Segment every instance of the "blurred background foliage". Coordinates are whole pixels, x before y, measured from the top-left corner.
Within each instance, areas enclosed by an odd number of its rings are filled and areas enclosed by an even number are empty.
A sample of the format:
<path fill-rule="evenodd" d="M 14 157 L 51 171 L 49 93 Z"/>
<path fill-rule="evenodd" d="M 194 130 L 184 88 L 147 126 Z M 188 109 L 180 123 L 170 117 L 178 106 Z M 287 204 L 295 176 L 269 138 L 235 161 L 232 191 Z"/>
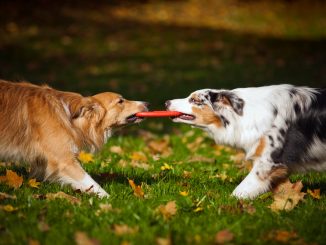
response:
<path fill-rule="evenodd" d="M 122 94 L 127 98 L 150 101 L 153 109 L 162 109 L 165 99 L 185 96 L 193 90 L 206 87 L 217 88 L 230 88 L 285 83 L 320 87 L 326 85 L 326 1 L 291 0 L 275 1 L 268 0 L 174 0 L 168 1 L 150 0 L 128 1 L 123 0 L 107 1 L 59 1 L 39 0 L 31 1 L 1 0 L 0 5 L 0 78 L 15 81 L 27 80 L 36 83 L 46 83 L 58 89 L 76 91 L 88 95 L 103 91 L 114 91 Z"/>

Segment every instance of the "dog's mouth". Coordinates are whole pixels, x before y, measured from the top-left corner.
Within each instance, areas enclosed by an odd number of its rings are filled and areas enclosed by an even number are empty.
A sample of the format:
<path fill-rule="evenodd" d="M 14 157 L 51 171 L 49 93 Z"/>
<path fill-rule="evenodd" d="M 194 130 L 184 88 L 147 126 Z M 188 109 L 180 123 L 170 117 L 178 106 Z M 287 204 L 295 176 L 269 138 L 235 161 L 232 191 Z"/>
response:
<path fill-rule="evenodd" d="M 186 121 L 191 121 L 195 120 L 196 117 L 194 115 L 183 113 L 182 115 L 174 117 L 171 117 L 171 119 L 180 119 Z"/>
<path fill-rule="evenodd" d="M 136 123 L 140 122 L 145 118 L 137 117 L 136 114 L 133 114 L 131 115 L 126 118 L 126 121 L 129 123 Z"/>

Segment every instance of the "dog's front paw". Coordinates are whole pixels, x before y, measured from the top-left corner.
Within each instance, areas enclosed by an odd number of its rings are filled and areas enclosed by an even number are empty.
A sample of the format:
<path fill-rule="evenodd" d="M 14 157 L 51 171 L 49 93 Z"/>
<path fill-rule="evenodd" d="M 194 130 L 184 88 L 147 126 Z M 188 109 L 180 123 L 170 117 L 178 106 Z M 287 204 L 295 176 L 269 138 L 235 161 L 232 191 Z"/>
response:
<path fill-rule="evenodd" d="M 233 194 L 230 194 L 238 199 L 254 199 L 256 196 L 252 193 L 248 192 L 248 190 L 245 190 L 247 189 L 240 185 L 231 193 Z"/>
<path fill-rule="evenodd" d="M 94 190 L 94 193 L 100 198 L 109 198 L 110 195 L 102 188 L 100 186 L 98 189 Z"/>
<path fill-rule="evenodd" d="M 262 180 L 257 177 L 253 172 L 250 172 L 248 176 L 240 183 L 232 193 L 232 197 L 233 196 L 239 199 L 253 199 L 262 194 L 270 190 L 270 182 L 266 179 L 267 180 Z"/>

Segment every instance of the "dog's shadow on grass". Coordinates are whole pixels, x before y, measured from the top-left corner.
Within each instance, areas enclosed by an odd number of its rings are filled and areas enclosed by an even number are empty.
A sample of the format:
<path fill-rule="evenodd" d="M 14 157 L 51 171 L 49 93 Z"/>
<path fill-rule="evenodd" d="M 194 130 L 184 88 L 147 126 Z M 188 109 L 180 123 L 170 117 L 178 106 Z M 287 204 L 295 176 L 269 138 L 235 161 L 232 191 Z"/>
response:
<path fill-rule="evenodd" d="M 156 178 L 155 176 L 154 178 L 151 174 L 145 173 L 141 174 L 131 173 L 119 173 L 105 172 L 107 173 L 92 174 L 92 176 L 96 182 L 97 182 L 101 185 L 109 183 L 118 183 L 125 184 L 129 185 L 128 181 L 129 179 L 133 180 L 136 184 L 145 183 L 149 185 L 151 185 L 161 181 L 165 179 L 174 180 L 172 181 L 178 182 L 184 180 L 182 176 L 171 174 L 157 174 Z"/>

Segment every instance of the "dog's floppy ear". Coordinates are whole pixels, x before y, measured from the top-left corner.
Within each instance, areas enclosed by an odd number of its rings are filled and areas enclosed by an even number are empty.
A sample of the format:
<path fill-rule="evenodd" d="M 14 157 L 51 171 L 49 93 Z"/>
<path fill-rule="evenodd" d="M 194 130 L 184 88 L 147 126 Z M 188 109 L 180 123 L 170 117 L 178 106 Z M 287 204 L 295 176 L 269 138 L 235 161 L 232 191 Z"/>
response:
<path fill-rule="evenodd" d="M 71 120 L 87 116 L 89 114 L 97 110 L 100 106 L 99 104 L 90 97 L 83 97 L 78 95 L 71 94 L 67 95 L 63 98 L 64 105 L 66 112 L 70 117 Z"/>
<path fill-rule="evenodd" d="M 209 91 L 209 98 L 211 103 L 215 108 L 214 104 L 217 103 L 219 103 L 227 106 L 231 106 L 236 113 L 241 116 L 243 115 L 243 111 L 244 105 L 245 104 L 244 100 L 239 97 L 235 94 L 231 92 L 227 91 L 217 92 Z"/>

